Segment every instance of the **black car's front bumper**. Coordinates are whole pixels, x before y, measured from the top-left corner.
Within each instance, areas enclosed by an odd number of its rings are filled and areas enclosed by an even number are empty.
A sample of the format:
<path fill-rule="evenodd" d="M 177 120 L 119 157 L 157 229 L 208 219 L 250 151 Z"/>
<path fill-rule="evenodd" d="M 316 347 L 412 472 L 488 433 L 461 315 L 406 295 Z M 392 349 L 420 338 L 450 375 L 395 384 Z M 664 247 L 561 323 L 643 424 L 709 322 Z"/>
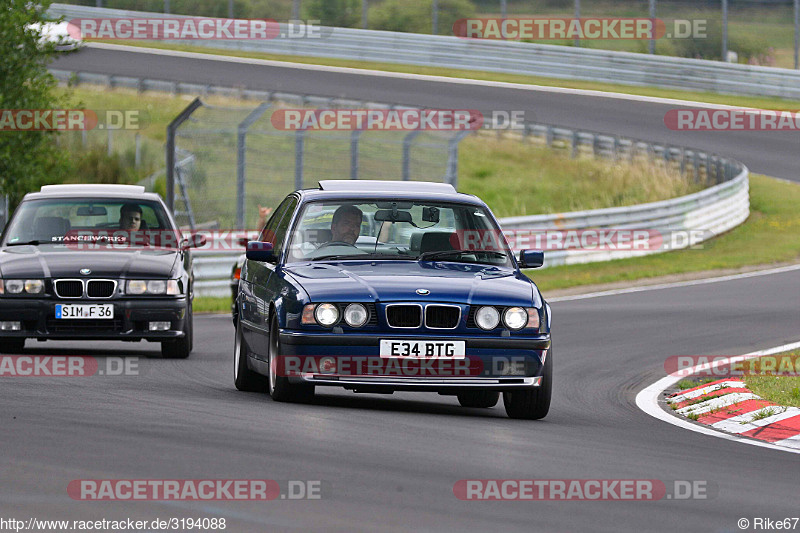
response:
<path fill-rule="evenodd" d="M 161 341 L 184 337 L 188 309 L 186 297 L 177 298 L 155 298 L 95 300 L 72 299 L 68 300 L 19 298 L 0 298 L 0 321 L 13 321 L 21 323 L 21 331 L 0 331 L 0 342 L 5 338 L 36 338 L 40 340 L 98 340 Z M 56 319 L 55 304 L 114 304 L 114 319 Z M 170 322 L 170 329 L 165 331 L 149 331 L 149 322 Z"/>

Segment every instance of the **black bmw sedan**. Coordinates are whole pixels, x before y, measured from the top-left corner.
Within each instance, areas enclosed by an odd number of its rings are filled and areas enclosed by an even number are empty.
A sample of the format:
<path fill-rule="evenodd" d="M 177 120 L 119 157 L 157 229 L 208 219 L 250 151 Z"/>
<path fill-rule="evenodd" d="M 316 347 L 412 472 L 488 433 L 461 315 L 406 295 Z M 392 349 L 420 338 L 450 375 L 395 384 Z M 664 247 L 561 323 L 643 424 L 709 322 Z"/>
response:
<path fill-rule="evenodd" d="M 26 194 L 0 238 L 0 352 L 17 353 L 23 350 L 26 339 L 51 340 L 111 340 L 160 342 L 163 358 L 187 358 L 192 350 L 192 247 L 202 246 L 203 237 L 183 238 L 165 204 L 157 194 L 145 192 L 144 187 L 117 185 L 57 185 L 42 187 L 41 192 Z"/>

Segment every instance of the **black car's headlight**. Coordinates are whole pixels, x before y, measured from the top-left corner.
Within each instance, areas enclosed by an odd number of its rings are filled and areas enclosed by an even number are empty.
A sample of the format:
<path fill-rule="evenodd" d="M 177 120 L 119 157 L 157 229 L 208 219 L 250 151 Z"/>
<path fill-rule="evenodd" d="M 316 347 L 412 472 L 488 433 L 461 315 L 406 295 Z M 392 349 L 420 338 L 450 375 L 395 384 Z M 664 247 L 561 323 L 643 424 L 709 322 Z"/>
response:
<path fill-rule="evenodd" d="M 0 280 L 0 295 L 11 294 L 9 295 L 24 294 L 42 294 L 44 291 L 44 281 L 40 279 L 15 279 L 11 280 Z"/>
<path fill-rule="evenodd" d="M 177 280 L 128 280 L 126 288 L 126 293 L 130 295 L 180 295 L 180 287 Z"/>

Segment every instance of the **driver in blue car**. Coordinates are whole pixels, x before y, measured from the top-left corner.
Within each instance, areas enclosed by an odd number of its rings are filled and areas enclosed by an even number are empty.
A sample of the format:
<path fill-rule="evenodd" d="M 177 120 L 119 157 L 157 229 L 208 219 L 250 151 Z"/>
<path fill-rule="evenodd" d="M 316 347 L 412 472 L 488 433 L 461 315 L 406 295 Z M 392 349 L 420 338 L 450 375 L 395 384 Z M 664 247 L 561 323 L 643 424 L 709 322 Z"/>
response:
<path fill-rule="evenodd" d="M 339 242 L 354 245 L 359 235 L 362 222 L 363 213 L 360 209 L 353 205 L 341 205 L 334 213 L 331 224 L 331 243 Z"/>

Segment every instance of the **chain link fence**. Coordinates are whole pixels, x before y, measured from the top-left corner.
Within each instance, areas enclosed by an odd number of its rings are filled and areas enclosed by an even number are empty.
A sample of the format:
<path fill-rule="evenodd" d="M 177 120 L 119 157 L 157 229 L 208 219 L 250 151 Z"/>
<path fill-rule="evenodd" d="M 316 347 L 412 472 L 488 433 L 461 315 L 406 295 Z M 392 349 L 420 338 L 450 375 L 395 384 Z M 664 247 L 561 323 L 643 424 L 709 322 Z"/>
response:
<path fill-rule="evenodd" d="M 457 179 L 457 144 L 464 136 L 452 131 L 295 130 L 289 131 L 276 127 L 272 120 L 273 114 L 279 109 L 315 109 L 308 100 L 295 95 L 274 95 L 273 100 L 246 107 L 219 107 L 195 100 L 194 107 L 173 127 L 173 142 L 175 164 L 171 179 L 175 199 L 174 210 L 180 224 L 194 228 L 248 229 L 256 226 L 260 206 L 274 206 L 292 190 L 315 186 L 320 179 L 348 179 L 442 181 L 455 184 Z M 391 108 L 372 103 L 318 99 L 319 109 Z"/>

